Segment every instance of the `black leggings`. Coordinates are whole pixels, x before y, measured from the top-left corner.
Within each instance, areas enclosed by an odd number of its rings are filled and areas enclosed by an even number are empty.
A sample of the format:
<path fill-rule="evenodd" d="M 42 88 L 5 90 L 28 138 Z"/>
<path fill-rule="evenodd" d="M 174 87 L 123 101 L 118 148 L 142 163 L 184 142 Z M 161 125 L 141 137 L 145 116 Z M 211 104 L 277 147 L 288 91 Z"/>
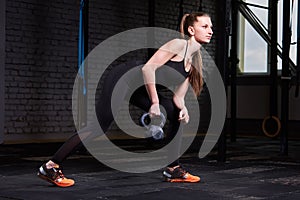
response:
<path fill-rule="evenodd" d="M 137 63 L 127 63 L 115 67 L 111 70 L 109 72 L 105 78 L 102 89 L 100 94 L 101 96 L 100 100 L 96 103 L 96 112 L 99 124 L 104 133 L 106 133 L 114 119 L 111 108 L 111 100 L 112 92 L 116 83 L 123 74 L 132 68 L 132 66 L 137 66 Z M 164 107 L 166 114 L 168 122 L 168 130 L 164 130 L 167 132 L 165 139 L 167 143 L 171 141 L 175 136 L 178 131 L 180 126 L 180 122 L 178 121 L 179 111 L 180 111 L 176 106 L 173 101 L 171 97 L 166 97 L 158 92 L 159 101 L 160 105 Z M 78 134 L 90 134 L 81 130 L 80 133 L 76 133 L 67 140 L 59 149 L 54 155 L 51 160 L 56 163 L 60 164 L 82 144 L 81 138 Z M 150 109 L 151 103 L 146 88 L 143 86 L 135 90 L 132 94 L 129 102 L 134 105 L 146 112 Z M 127 89 L 130 89 L 130 86 L 126 85 L 123 90 L 124 94 L 122 97 L 128 93 Z M 179 164 L 178 159 L 169 165 L 170 167 L 175 166 Z M 179 142 L 176 148 L 181 148 Z M 143 76 L 139 71 L 137 75 Z"/>

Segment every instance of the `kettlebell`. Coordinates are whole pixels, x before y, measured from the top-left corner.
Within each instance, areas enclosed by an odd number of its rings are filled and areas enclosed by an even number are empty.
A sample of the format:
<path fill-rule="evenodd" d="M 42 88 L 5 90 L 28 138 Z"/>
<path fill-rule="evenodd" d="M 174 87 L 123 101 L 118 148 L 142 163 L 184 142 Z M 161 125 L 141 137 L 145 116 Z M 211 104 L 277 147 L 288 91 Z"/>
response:
<path fill-rule="evenodd" d="M 165 116 L 164 116 L 162 112 L 160 115 L 161 121 L 159 125 L 150 125 L 151 121 L 148 126 L 145 122 L 145 118 L 149 116 L 151 114 L 147 113 L 144 113 L 141 118 L 140 120 L 142 125 L 146 128 L 146 137 L 151 137 L 156 140 L 159 140 L 164 138 L 164 134 L 163 129 L 162 129 L 165 124 L 166 120 Z"/>

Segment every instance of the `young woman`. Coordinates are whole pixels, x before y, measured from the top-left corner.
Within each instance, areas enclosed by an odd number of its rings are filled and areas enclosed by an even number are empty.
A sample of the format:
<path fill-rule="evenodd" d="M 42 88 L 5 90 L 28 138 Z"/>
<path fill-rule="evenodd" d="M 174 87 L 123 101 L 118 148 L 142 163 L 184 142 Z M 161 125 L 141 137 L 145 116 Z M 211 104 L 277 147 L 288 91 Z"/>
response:
<path fill-rule="evenodd" d="M 181 25 L 181 33 L 189 38 L 174 39 L 161 46 L 142 68 L 142 74 L 144 79 L 145 85 L 137 89 L 130 98 L 130 102 L 144 110 L 149 112 L 151 117 L 160 116 L 160 105 L 165 109 L 169 123 L 168 133 L 166 139 L 167 142 L 171 141 L 177 133 L 181 122 L 185 123 L 189 123 L 189 114 L 185 104 L 184 98 L 188 90 L 189 85 L 191 85 L 196 96 L 200 94 L 203 85 L 202 74 L 202 61 L 200 52 L 201 44 L 209 43 L 213 34 L 211 18 L 207 13 L 200 12 L 183 15 Z M 38 173 L 39 177 L 52 183 L 60 187 L 68 187 L 74 185 L 74 180 L 66 178 L 60 169 L 62 163 L 82 142 L 77 133 L 68 139 L 49 161 L 45 163 L 39 168 Z M 165 96 L 160 94 L 161 87 L 156 84 L 156 78 L 155 71 L 164 66 L 168 66 L 174 69 L 182 75 L 184 79 L 177 83 L 177 88 L 174 93 L 172 98 L 165 98 Z M 189 173 L 183 169 L 177 160 L 167 166 L 163 172 L 163 176 L 166 181 L 173 182 L 199 182 L 200 178 Z M 110 107 L 110 97 L 101 103 L 97 104 L 96 110 L 102 114 L 98 116 L 99 124 L 105 133 L 114 119 Z M 112 70 L 105 80 L 107 86 L 101 95 L 109 97 L 113 88 L 109 87 L 111 81 L 109 77 L 116 77 L 115 74 L 120 76 L 120 70 Z"/>

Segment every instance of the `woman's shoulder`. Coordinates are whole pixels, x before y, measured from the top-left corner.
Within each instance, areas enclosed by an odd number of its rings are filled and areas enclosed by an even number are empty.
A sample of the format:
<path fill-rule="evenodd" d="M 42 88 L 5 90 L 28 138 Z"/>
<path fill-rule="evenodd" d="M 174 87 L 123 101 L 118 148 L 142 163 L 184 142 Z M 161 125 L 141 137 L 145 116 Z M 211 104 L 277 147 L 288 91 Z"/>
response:
<path fill-rule="evenodd" d="M 170 40 L 170 43 L 174 43 L 172 44 L 180 46 L 185 46 L 187 43 L 188 42 L 184 39 L 179 38 L 175 38 L 175 39 Z"/>
<path fill-rule="evenodd" d="M 173 39 L 168 42 L 164 45 L 165 48 L 170 50 L 172 50 L 170 49 L 179 51 L 181 50 L 186 46 L 187 42 L 185 39 L 176 38 L 174 39 Z"/>

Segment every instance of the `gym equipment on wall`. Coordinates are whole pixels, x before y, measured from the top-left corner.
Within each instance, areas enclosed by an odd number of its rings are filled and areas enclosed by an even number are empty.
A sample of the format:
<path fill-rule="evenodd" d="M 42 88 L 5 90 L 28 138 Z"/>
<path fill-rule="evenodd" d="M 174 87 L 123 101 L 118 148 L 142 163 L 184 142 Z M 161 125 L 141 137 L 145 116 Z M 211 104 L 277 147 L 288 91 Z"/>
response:
<path fill-rule="evenodd" d="M 274 138 L 278 136 L 280 132 L 281 126 L 281 122 L 279 118 L 278 117 L 278 109 L 277 111 L 278 103 L 277 97 L 278 95 L 278 80 L 277 52 L 277 28 L 278 28 L 277 24 L 278 10 L 277 12 L 278 6 L 278 1 L 276 0 L 269 0 L 269 9 L 270 13 L 269 18 L 269 23 L 270 27 L 269 34 L 271 40 L 270 43 L 271 45 L 268 47 L 270 52 L 269 56 L 270 64 L 270 79 L 271 83 L 270 84 L 269 107 L 269 115 L 265 117 L 262 123 L 262 128 L 263 132 L 267 137 Z"/>
<path fill-rule="evenodd" d="M 78 98 L 80 103 L 77 105 L 79 106 L 78 110 L 77 125 L 79 129 L 85 127 L 86 125 L 86 108 L 87 104 L 86 99 L 86 95 L 87 91 L 86 86 L 86 72 L 87 68 L 85 63 L 84 62 L 85 57 L 87 56 L 88 50 L 88 18 L 88 0 L 82 0 L 80 1 L 79 22 L 78 44 L 78 69 L 79 83 L 80 85 L 78 93 Z"/>

